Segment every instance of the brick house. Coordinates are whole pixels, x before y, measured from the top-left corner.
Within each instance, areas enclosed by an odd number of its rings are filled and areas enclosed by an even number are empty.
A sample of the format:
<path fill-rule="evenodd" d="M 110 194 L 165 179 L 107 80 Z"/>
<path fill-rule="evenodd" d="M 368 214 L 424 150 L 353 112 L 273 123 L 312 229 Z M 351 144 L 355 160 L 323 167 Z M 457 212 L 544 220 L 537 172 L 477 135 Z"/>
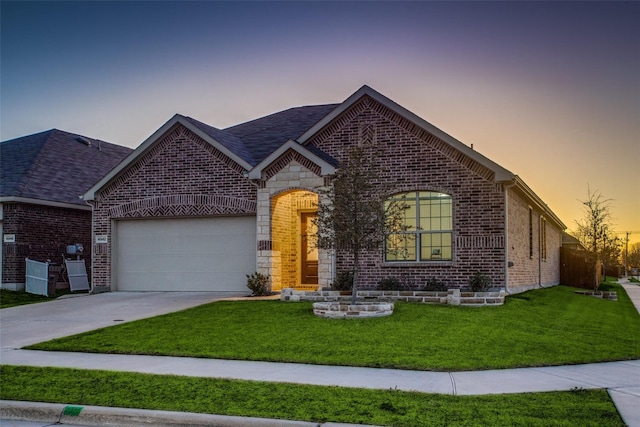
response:
<path fill-rule="evenodd" d="M 91 244 L 91 208 L 79 197 L 130 153 L 131 149 L 75 134 L 54 129 L 44 132 L 0 142 L 0 233 L 3 237 L 0 258 L 0 282 L 5 289 L 23 290 L 25 281 L 25 258 L 61 263 L 67 245 L 81 243 L 85 249 L 82 257 L 90 260 Z"/>
<path fill-rule="evenodd" d="M 565 225 L 520 178 L 369 87 L 364 86 L 340 104 L 310 106 L 294 108 L 221 130 L 180 114 L 173 117 L 84 195 L 94 214 L 93 291 L 132 290 L 247 292 L 245 275 L 256 270 L 270 276 L 275 291 L 286 287 L 309 288 L 329 285 L 339 271 L 351 268 L 345 254 L 314 249 L 307 238 L 313 235 L 312 220 L 318 200 L 318 188 L 330 184 L 345 146 L 367 138 L 377 143 L 384 152 L 372 167 L 385 166 L 385 178 L 396 185 L 389 197 L 405 196 L 410 206 L 405 220 L 414 227 L 406 234 L 390 235 L 385 246 L 365 254 L 361 276 L 364 286 L 373 288 L 382 277 L 401 277 L 417 288 L 434 278 L 453 286 L 462 286 L 478 269 L 492 278 L 494 284 L 513 292 L 559 284 L 559 250 Z"/>

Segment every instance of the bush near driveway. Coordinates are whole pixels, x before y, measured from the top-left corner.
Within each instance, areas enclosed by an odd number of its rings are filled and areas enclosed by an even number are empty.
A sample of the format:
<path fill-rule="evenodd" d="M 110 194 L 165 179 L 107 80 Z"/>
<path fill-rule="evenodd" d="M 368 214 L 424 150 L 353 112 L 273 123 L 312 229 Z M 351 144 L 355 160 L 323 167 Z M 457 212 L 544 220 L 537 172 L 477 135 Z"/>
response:
<path fill-rule="evenodd" d="M 111 353 L 165 355 L 233 359 L 428 370 L 474 370 L 586 363 L 640 358 L 640 317 L 621 286 L 613 285 L 620 299 L 614 302 L 574 294 L 575 289 L 562 286 L 509 296 L 504 306 L 479 308 L 397 303 L 394 315 L 385 318 L 336 320 L 314 317 L 311 304 L 274 301 L 221 301 L 170 314 L 128 323 L 34 345 L 30 349 Z"/>

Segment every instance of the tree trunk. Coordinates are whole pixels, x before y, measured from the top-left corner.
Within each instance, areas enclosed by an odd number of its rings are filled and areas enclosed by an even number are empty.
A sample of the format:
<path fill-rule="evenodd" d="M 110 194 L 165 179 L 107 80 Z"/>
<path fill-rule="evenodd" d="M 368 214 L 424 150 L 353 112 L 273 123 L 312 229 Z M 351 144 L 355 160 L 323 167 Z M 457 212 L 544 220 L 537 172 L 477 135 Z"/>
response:
<path fill-rule="evenodd" d="M 357 294 L 358 283 L 359 269 L 359 253 L 355 252 L 357 253 L 354 253 L 354 269 L 353 276 L 352 293 L 351 304 L 354 305 L 356 304 Z"/>

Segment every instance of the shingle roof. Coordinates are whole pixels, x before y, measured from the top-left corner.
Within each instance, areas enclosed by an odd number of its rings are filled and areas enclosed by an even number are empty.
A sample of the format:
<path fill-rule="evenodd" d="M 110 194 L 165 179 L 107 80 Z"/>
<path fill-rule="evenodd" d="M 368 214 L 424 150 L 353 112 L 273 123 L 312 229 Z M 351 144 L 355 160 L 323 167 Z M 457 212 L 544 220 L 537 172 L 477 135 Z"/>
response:
<path fill-rule="evenodd" d="M 233 134 L 221 130 L 201 122 L 190 117 L 182 116 L 183 117 L 195 126 L 222 144 L 227 148 L 239 156 L 244 160 L 251 164 L 256 164 L 251 153 L 242 140 Z"/>
<path fill-rule="evenodd" d="M 86 206 L 80 196 L 128 155 L 132 149 L 79 135 L 53 129 L 44 132 L 0 142 L 0 197 L 19 197 Z"/>
<path fill-rule="evenodd" d="M 256 165 L 286 141 L 290 139 L 295 140 L 311 127 L 336 108 L 339 104 L 320 105 L 297 107 L 276 113 L 247 122 L 223 129 L 225 133 L 233 135 L 241 139 L 245 146 L 251 153 L 253 157 L 252 165 Z"/>

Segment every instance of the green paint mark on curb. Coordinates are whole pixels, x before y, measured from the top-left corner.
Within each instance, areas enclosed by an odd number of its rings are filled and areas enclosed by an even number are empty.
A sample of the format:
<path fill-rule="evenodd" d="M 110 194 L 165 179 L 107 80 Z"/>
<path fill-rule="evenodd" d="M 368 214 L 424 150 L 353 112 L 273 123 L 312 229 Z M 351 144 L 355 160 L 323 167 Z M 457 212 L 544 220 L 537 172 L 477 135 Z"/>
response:
<path fill-rule="evenodd" d="M 63 415 L 68 416 L 78 416 L 84 407 L 80 406 L 65 406 L 63 411 Z"/>

